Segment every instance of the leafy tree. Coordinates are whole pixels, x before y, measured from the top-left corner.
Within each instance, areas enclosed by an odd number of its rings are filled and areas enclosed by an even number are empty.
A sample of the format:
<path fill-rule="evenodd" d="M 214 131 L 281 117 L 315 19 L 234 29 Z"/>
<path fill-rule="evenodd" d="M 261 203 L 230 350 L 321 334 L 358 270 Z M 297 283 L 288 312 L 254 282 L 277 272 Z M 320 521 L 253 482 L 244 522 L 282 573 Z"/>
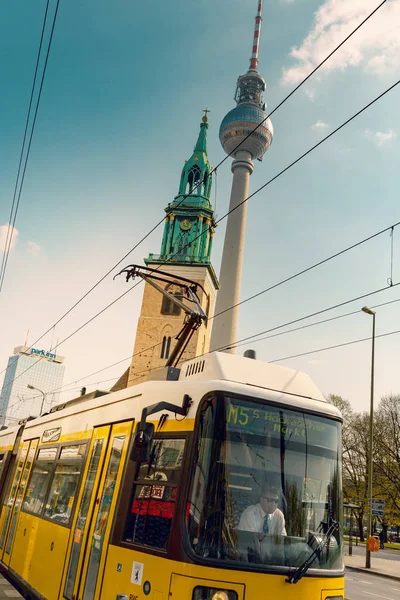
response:
<path fill-rule="evenodd" d="M 373 467 L 373 497 L 379 497 L 385 499 L 385 515 L 376 519 L 385 531 L 385 536 L 389 525 L 400 527 L 400 395 L 393 394 L 382 398 L 374 414 L 373 432 L 374 438 Z M 365 513 L 367 508 L 368 490 L 369 430 L 370 419 L 368 413 L 357 413 L 353 411 L 349 401 L 335 394 L 330 394 L 326 399 L 340 409 L 343 417 L 343 490 L 345 500 L 357 503 L 361 507 L 356 511 L 356 515 L 361 541 L 364 537 L 363 526 Z"/>
<path fill-rule="evenodd" d="M 377 492 L 379 496 L 385 499 L 385 518 L 380 520 L 386 534 L 388 524 L 396 526 L 400 526 L 400 395 L 390 395 L 382 398 L 375 414 L 375 429 L 374 446 L 375 450 L 374 463 L 374 479 L 376 483 Z"/>
<path fill-rule="evenodd" d="M 368 487 L 367 474 L 367 462 L 369 443 L 369 417 L 367 413 L 363 414 L 353 413 L 350 401 L 339 396 L 331 393 L 327 398 L 328 401 L 337 407 L 341 411 L 343 419 L 342 440 L 343 478 L 343 493 L 345 501 L 355 503 L 359 505 L 359 509 L 355 510 L 355 514 L 359 530 L 360 540 L 364 540 L 363 524 Z"/>

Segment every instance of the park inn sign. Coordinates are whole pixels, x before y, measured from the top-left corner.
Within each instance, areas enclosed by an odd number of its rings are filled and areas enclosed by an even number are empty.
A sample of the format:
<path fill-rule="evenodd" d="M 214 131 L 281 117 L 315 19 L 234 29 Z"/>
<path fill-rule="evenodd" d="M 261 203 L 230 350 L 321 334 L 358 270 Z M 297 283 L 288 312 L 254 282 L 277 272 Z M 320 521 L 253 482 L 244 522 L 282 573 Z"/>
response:
<path fill-rule="evenodd" d="M 57 363 L 63 363 L 65 358 L 61 356 L 46 350 L 27 346 L 28 345 L 24 345 L 14 348 L 14 354 L 21 354 L 37 358 L 44 358 L 49 361 Z"/>
<path fill-rule="evenodd" d="M 43 350 L 44 349 L 40 350 L 35 348 L 31 348 L 30 354 L 42 356 L 49 359 L 50 360 L 55 360 L 56 358 L 56 354 Z"/>

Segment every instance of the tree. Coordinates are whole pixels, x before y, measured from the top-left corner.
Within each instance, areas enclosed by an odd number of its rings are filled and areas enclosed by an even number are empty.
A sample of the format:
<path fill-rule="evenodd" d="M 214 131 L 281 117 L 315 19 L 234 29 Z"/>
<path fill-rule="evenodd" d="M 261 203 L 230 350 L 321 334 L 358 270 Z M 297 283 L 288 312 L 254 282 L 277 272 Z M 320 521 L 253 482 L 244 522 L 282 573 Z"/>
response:
<path fill-rule="evenodd" d="M 343 419 L 342 437 L 343 485 L 343 493 L 345 501 L 356 503 L 360 507 L 355 511 L 361 542 L 364 538 L 363 523 L 368 489 L 367 470 L 369 439 L 368 431 L 369 415 L 366 413 L 362 414 L 354 413 L 350 401 L 332 393 L 327 398 L 328 401 L 337 407 L 341 411 Z"/>
<path fill-rule="evenodd" d="M 377 491 L 380 497 L 385 498 L 385 519 L 381 520 L 385 531 L 388 524 L 400 526 L 400 395 L 390 395 L 382 398 L 376 412 L 374 445 L 375 449 L 374 456 L 374 472 Z"/>
<path fill-rule="evenodd" d="M 389 525 L 400 527 L 400 395 L 390 395 L 382 398 L 374 414 L 373 433 L 374 437 L 373 452 L 373 497 L 385 499 L 385 515 L 377 518 L 385 533 Z M 356 513 L 361 538 L 363 541 L 363 521 L 365 512 L 367 508 L 368 492 L 369 426 L 369 413 L 353 413 L 350 402 L 340 396 L 330 394 L 326 399 L 340 409 L 344 420 L 342 445 L 343 451 L 343 486 L 344 498 L 348 501 L 353 501 L 361 506 Z"/>

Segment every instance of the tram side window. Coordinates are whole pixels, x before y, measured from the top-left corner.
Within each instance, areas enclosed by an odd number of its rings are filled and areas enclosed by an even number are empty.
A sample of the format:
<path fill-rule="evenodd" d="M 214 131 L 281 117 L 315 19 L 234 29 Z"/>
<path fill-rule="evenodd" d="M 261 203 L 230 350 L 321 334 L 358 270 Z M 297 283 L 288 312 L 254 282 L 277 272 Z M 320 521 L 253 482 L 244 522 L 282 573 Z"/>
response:
<path fill-rule="evenodd" d="M 57 523 L 64 525 L 68 525 L 72 512 L 82 470 L 83 464 L 83 460 L 86 450 L 86 444 L 80 444 L 63 447 L 53 476 L 51 486 L 44 513 L 44 517 L 48 518 Z"/>
<path fill-rule="evenodd" d="M 1 504 L 6 496 L 4 487 L 5 488 L 4 484 L 7 476 L 7 468 L 9 464 L 8 455 L 10 453 L 6 452 L 8 453 L 2 453 L 0 456 L 0 504 Z"/>
<path fill-rule="evenodd" d="M 42 512 L 43 507 L 47 491 L 57 453 L 57 447 L 46 447 L 39 450 L 36 460 L 33 466 L 29 483 L 25 498 L 23 503 L 22 510 L 38 515 Z"/>
<path fill-rule="evenodd" d="M 175 439 L 159 438 L 154 440 L 150 455 L 150 463 L 142 463 L 139 468 L 133 486 L 130 507 L 125 526 L 124 537 L 125 542 L 162 549 L 166 549 L 169 540 L 181 470 L 185 443 L 185 439 Z"/>
<path fill-rule="evenodd" d="M 83 465 L 83 461 L 86 450 L 86 444 L 63 446 L 57 461 L 58 447 L 40 449 L 33 467 L 31 477 L 23 505 L 22 510 L 39 516 L 43 516 L 59 524 L 68 525 L 71 515 Z"/>

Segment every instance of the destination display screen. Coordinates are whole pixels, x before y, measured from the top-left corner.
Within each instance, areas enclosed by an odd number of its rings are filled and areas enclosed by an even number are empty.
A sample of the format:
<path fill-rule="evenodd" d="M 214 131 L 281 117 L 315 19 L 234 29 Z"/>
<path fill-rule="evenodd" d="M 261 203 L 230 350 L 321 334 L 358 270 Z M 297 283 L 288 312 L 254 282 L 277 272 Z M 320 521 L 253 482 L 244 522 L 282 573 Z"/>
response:
<path fill-rule="evenodd" d="M 266 436 L 271 438 L 302 443 L 336 450 L 338 446 L 338 430 L 337 423 L 322 417 L 307 414 L 296 411 L 264 405 L 260 403 L 234 398 L 226 398 L 226 416 L 228 432 L 246 432 L 250 434 Z"/>

